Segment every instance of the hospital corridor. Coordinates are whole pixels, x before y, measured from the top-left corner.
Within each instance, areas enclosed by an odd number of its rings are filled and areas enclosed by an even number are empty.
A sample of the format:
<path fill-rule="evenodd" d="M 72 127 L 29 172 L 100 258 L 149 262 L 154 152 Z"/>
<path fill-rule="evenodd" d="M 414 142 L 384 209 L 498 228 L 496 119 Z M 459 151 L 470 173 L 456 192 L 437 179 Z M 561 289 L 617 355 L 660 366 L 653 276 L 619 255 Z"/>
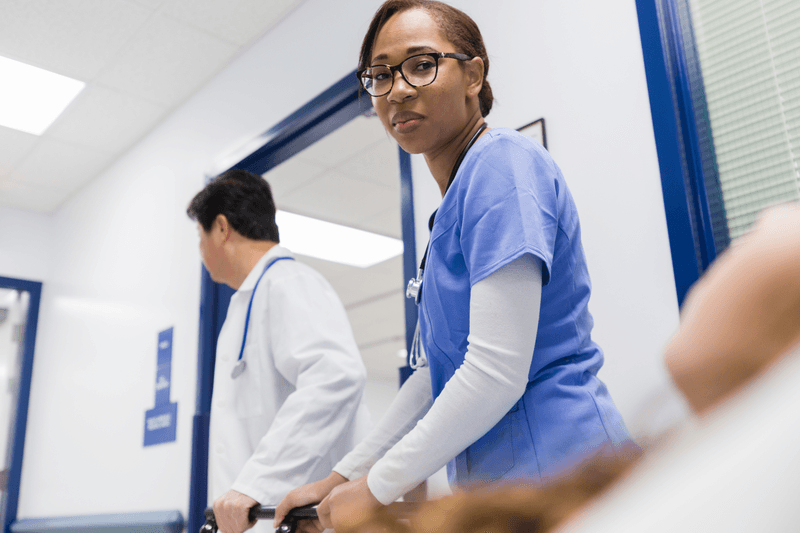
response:
<path fill-rule="evenodd" d="M 372 533 L 793 532 L 800 531 L 799 415 L 800 335 L 800 4 L 795 0 L 499 0 L 0 0 L 0 452 L 0 523 L 3 533 L 268 533 Z"/>

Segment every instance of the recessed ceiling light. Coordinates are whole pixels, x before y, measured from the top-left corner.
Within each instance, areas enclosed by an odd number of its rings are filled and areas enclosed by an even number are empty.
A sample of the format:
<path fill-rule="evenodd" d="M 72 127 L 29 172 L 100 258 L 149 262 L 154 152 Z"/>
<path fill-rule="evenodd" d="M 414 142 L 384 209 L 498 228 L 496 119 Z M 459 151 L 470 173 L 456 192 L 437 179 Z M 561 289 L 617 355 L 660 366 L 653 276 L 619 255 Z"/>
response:
<path fill-rule="evenodd" d="M 40 135 L 48 128 L 85 86 L 84 82 L 79 81 L 13 60 L 0 56 L 0 125 L 36 135 Z"/>
<path fill-rule="evenodd" d="M 365 231 L 283 211 L 277 211 L 276 220 L 279 227 L 281 244 L 296 253 L 335 262 L 363 268 L 366 268 L 399 255 L 403 253 L 403 244 L 401 240 Z"/>

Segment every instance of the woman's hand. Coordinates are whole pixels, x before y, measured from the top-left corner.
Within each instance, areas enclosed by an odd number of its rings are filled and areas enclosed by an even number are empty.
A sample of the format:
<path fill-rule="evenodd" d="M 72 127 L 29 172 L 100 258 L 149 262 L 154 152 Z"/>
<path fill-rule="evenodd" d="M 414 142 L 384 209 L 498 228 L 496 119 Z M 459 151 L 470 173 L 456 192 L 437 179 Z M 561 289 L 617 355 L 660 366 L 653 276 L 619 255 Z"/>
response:
<path fill-rule="evenodd" d="M 349 480 L 335 472 L 331 472 L 331 474 L 325 479 L 302 486 L 292 490 L 287 495 L 277 507 L 275 511 L 274 526 L 277 529 L 291 510 L 295 508 L 321 502 L 337 486 L 345 483 Z M 325 528 L 321 525 L 319 520 L 304 520 L 298 526 L 298 530 L 302 533 L 321 533 Z"/>
<path fill-rule="evenodd" d="M 317 507 L 318 520 L 324 528 L 330 528 L 340 531 L 346 531 L 363 522 L 369 517 L 371 512 L 382 505 L 371 492 L 367 484 L 367 476 L 338 485 L 330 493 Z"/>

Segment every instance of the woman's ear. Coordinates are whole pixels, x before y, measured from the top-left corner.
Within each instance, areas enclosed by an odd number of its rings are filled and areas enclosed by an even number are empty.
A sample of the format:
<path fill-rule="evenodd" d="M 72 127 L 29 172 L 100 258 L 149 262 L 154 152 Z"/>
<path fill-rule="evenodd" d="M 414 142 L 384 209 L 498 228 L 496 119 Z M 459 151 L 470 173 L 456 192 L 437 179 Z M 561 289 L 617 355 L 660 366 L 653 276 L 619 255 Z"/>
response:
<path fill-rule="evenodd" d="M 467 88 L 468 95 L 477 97 L 483 87 L 484 75 L 484 63 L 482 58 L 478 57 L 475 57 L 465 63 L 468 85 Z"/>

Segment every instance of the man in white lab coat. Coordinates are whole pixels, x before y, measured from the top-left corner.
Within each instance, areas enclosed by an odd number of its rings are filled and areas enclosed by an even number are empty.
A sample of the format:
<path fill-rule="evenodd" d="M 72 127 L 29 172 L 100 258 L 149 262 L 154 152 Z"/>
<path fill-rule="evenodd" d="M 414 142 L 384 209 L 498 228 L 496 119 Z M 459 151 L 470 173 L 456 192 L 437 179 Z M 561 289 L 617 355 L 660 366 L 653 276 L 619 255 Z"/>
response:
<path fill-rule="evenodd" d="M 217 344 L 209 445 L 209 497 L 221 533 L 240 533 L 253 525 L 247 518 L 247 510 L 257 504 L 278 504 L 290 489 L 327 476 L 335 464 L 364 436 L 371 423 L 361 396 L 367 376 L 343 306 L 329 283 L 313 269 L 295 260 L 289 250 L 280 246 L 270 185 L 261 177 L 242 170 L 230 170 L 212 181 L 191 200 L 186 214 L 198 223 L 201 257 L 213 280 L 235 288 Z M 257 527 L 268 531 L 271 524 L 264 524 Z"/>

